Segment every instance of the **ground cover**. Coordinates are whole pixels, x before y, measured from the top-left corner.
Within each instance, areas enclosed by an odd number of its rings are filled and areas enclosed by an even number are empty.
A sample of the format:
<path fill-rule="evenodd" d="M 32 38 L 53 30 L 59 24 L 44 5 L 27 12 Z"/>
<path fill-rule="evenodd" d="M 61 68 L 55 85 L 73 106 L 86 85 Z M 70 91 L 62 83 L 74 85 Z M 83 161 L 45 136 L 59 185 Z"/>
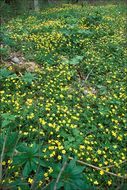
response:
<path fill-rule="evenodd" d="M 11 20 L 2 26 L 2 46 L 1 50 L 2 62 L 0 73 L 1 87 L 0 86 L 1 100 L 1 118 L 0 141 L 1 163 L 0 168 L 1 174 L 0 178 L 1 182 L 1 188 L 6 189 L 38 189 L 63 189 L 67 190 L 71 189 L 112 189 L 124 189 L 126 176 L 125 172 L 126 152 L 126 74 L 126 58 L 127 56 L 125 46 L 125 17 L 126 9 L 124 4 L 108 4 L 104 6 L 76 5 L 62 5 L 61 7 L 53 8 L 37 13 L 25 14 L 16 18 Z M 34 73 L 20 68 L 18 64 L 11 64 L 9 58 L 11 52 L 20 52 L 27 61 L 33 62 L 39 64 L 34 69 Z M 5 69 L 5 62 L 9 63 Z"/>

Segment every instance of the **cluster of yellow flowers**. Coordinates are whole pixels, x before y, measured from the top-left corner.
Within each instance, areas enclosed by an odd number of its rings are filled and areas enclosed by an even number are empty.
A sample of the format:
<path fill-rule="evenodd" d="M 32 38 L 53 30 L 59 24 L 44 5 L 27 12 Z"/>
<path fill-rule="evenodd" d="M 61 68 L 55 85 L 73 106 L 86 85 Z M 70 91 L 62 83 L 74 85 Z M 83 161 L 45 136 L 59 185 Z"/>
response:
<path fill-rule="evenodd" d="M 45 162 L 59 162 L 63 159 L 64 155 L 69 156 L 77 157 L 78 159 L 103 168 L 99 171 L 88 169 L 85 171 L 88 176 L 88 180 L 99 188 L 99 185 L 110 186 L 116 182 L 113 177 L 106 176 L 106 172 L 113 172 L 119 175 L 126 175 L 122 164 L 126 159 L 126 154 L 127 150 L 125 146 L 125 141 L 127 134 L 125 133 L 126 117 L 126 75 L 124 74 L 127 70 L 124 67 L 126 62 L 124 57 L 126 53 L 121 45 L 123 42 L 124 26 L 125 20 L 123 15 L 118 16 L 116 21 L 116 6 L 108 6 L 97 8 L 93 7 L 87 9 L 86 14 L 90 11 L 101 10 L 103 22 L 99 25 L 96 25 L 91 27 L 84 23 L 84 18 L 77 22 L 77 26 L 81 33 L 86 32 L 95 32 L 92 37 L 83 37 L 79 33 L 71 35 L 71 23 L 67 24 L 71 18 L 74 26 L 75 22 L 71 17 L 67 18 L 68 11 L 72 12 L 77 11 L 77 14 L 84 16 L 85 9 L 78 6 L 65 6 L 58 8 L 49 9 L 41 13 L 40 17 L 58 13 L 65 14 L 65 18 L 49 19 L 43 21 L 36 16 L 29 16 L 22 23 L 22 19 L 18 18 L 9 22 L 5 28 L 8 29 L 8 37 L 21 45 L 21 50 L 25 53 L 34 53 L 33 58 L 41 56 L 43 67 L 35 70 L 36 79 L 29 83 L 25 82 L 21 76 L 10 76 L 5 79 L 0 91 L 1 97 L 1 114 L 7 113 L 11 115 L 16 115 L 17 119 L 9 121 L 10 128 L 18 130 L 21 141 L 30 143 L 34 140 L 37 144 L 39 139 L 44 144 L 40 147 L 41 155 Z M 86 58 L 77 66 L 65 63 L 74 53 L 78 54 L 82 50 Z M 13 168 L 13 162 L 4 159 L 2 162 L 3 169 L 14 170 L 12 172 L 17 179 L 20 176 L 22 167 L 18 167 L 17 170 Z M 53 166 L 45 170 L 44 174 L 38 185 L 41 187 L 43 183 L 50 182 L 50 176 L 54 171 Z M 31 186 L 34 182 L 32 172 L 26 180 Z M 3 179 L 3 183 L 12 183 L 15 177 L 11 177 L 6 180 Z M 46 65 L 50 59 L 51 62 L 57 57 L 54 65 Z M 91 68 L 95 68 L 92 72 L 87 80 Z M 107 167 L 114 164 L 114 167 Z M 79 78 L 79 74 L 84 76 Z M 67 26 L 69 29 L 68 34 L 67 32 Z M 78 74 L 78 69 L 81 72 Z M 1 132 L 4 131 L 2 127 Z M 104 172 L 103 167 L 106 168 Z"/>

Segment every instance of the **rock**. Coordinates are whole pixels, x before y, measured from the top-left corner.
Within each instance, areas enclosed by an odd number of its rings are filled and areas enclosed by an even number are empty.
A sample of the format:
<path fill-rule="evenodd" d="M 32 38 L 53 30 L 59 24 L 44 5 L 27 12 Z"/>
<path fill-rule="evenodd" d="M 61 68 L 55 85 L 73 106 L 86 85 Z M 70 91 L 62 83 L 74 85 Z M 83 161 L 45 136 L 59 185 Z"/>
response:
<path fill-rule="evenodd" d="M 19 64 L 20 62 L 19 58 L 15 57 L 14 57 L 10 60 L 14 63 Z"/>

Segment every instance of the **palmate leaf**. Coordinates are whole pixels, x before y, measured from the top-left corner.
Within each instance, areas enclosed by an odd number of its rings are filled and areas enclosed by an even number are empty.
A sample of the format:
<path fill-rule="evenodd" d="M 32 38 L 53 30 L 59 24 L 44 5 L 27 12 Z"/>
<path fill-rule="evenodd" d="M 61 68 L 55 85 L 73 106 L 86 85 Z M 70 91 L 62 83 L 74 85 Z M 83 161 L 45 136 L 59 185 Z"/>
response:
<path fill-rule="evenodd" d="M 29 154 L 33 154 L 31 155 L 38 153 L 39 151 L 38 152 L 39 146 L 35 143 L 34 142 L 32 147 L 27 146 L 27 144 L 25 143 L 21 143 L 17 148 L 18 151 L 21 152 L 28 153 Z"/>
<path fill-rule="evenodd" d="M 26 181 L 22 181 L 21 178 L 19 179 L 15 179 L 11 184 L 11 185 L 9 183 L 9 189 L 17 190 L 17 187 L 19 187 L 24 190 L 29 190 L 29 185 Z M 10 186 L 12 185 L 12 187 Z M 8 186 L 7 185 L 7 187 L 8 187 Z M 6 188 L 5 187 L 5 189 L 6 189 Z"/>
<path fill-rule="evenodd" d="M 75 57 L 70 60 L 67 60 L 66 63 L 73 65 L 77 65 L 78 64 L 83 60 L 84 56 L 82 56 L 76 55 Z"/>
<path fill-rule="evenodd" d="M 26 73 L 22 76 L 22 80 L 26 82 L 30 83 L 34 80 L 36 79 L 35 74 L 28 72 L 24 72 Z"/>
<path fill-rule="evenodd" d="M 5 127 L 6 126 L 16 119 L 17 116 L 15 115 L 9 114 L 11 113 L 6 113 L 2 114 L 3 121 L 2 122 L 2 127 Z"/>
<path fill-rule="evenodd" d="M 29 147 L 26 143 L 22 143 L 17 147 L 18 153 L 14 158 L 13 164 L 16 165 L 22 166 L 23 168 L 23 169 L 22 173 L 24 178 L 28 177 L 29 175 L 32 171 L 36 172 L 37 169 L 40 164 L 41 169 L 43 165 L 43 167 L 47 167 L 47 164 L 42 160 L 41 159 L 41 155 L 39 155 L 39 147 L 35 142 L 32 147 Z"/>
<path fill-rule="evenodd" d="M 76 164 L 76 159 L 72 159 L 74 160 L 71 160 L 65 169 L 61 177 L 59 182 L 63 182 L 61 183 L 61 187 L 62 187 L 66 190 L 92 190 L 92 188 L 90 189 L 86 181 L 86 180 L 83 175 L 83 171 L 85 167 L 84 166 L 80 166 Z M 52 176 L 52 177 L 57 179 L 57 177 L 61 169 L 63 164 L 65 163 L 63 162 L 61 166 L 60 164 L 58 168 L 57 166 L 57 171 L 55 167 L 53 168 L 55 168 L 55 172 L 53 172 L 51 176 Z M 58 187 L 57 185 L 57 189 L 59 189 Z M 52 184 L 53 186 L 53 183 Z M 59 183 L 58 184 L 59 186 Z"/>
<path fill-rule="evenodd" d="M 0 79 L 3 78 L 7 78 L 10 74 L 11 76 L 12 72 L 5 68 L 1 69 L 0 70 Z"/>

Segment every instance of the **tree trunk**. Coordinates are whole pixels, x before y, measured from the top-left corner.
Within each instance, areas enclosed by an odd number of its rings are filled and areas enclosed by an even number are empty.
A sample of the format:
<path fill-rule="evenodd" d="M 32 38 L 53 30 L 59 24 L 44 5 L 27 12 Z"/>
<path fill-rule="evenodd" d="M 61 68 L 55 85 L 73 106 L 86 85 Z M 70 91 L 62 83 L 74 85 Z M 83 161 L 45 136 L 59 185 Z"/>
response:
<path fill-rule="evenodd" d="M 34 7 L 35 11 L 39 11 L 39 1 L 38 0 L 34 0 Z"/>

